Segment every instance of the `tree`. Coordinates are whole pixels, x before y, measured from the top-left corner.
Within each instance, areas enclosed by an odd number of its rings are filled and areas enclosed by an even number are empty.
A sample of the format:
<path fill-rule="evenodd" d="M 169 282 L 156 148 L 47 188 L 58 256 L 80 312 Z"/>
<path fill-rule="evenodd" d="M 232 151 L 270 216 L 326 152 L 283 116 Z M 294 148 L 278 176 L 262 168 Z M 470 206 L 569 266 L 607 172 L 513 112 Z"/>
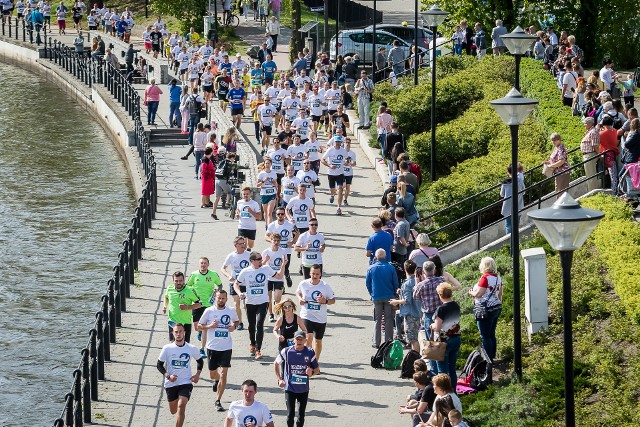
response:
<path fill-rule="evenodd" d="M 203 18 L 207 13 L 207 8 L 209 0 L 152 0 L 152 9 L 160 15 L 172 15 L 180 20 L 183 32 L 187 33 L 190 27 L 194 27 L 198 32 L 202 32 L 204 28 L 204 22 Z"/>
<path fill-rule="evenodd" d="M 290 51 L 289 55 L 292 63 L 297 59 L 297 54 L 303 50 L 304 46 L 302 34 L 299 30 L 301 27 L 301 9 L 300 0 L 291 0 L 291 7 L 292 29 L 292 36 L 290 44 Z"/>

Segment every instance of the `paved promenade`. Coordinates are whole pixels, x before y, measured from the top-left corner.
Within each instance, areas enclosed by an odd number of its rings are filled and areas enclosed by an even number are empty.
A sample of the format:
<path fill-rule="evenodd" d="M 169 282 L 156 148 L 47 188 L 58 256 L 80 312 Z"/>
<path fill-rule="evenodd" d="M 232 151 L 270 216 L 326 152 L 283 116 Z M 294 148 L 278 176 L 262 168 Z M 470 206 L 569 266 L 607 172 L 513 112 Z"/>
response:
<path fill-rule="evenodd" d="M 161 347 L 168 342 L 167 317 L 162 314 L 163 295 L 175 270 L 189 272 L 196 270 L 199 257 L 206 256 L 211 260 L 211 269 L 218 271 L 226 255 L 233 250 L 232 241 L 236 234 L 237 223 L 218 211 L 219 222 L 210 218 L 210 209 L 200 209 L 200 182 L 193 180 L 193 157 L 186 161 L 180 160 L 188 148 L 181 145 L 153 147 L 158 167 L 158 213 L 140 264 L 127 313 L 123 313 L 123 327 L 118 331 L 117 343 L 112 349 L 112 361 L 106 365 L 106 381 L 100 384 L 100 401 L 93 403 L 94 422 L 98 425 L 121 426 L 174 426 L 174 418 L 169 413 L 156 363 Z M 320 363 L 322 375 L 312 378 L 306 426 L 348 426 L 366 423 L 377 426 L 407 425 L 410 421 L 398 415 L 397 408 L 410 390 L 410 382 L 399 379 L 399 371 L 374 370 L 370 367 L 372 324 L 372 307 L 364 283 L 367 261 L 363 249 L 370 232 L 370 218 L 375 215 L 383 185 L 358 144 L 353 144 L 358 162 L 349 206 L 343 209 L 343 217 L 335 216 L 335 206 L 328 204 L 327 178 L 323 167 L 321 176 L 322 186 L 317 189 L 319 231 L 324 233 L 327 242 L 324 279 L 335 289 L 337 301 L 329 310 L 329 321 Z M 257 398 L 270 406 L 277 425 L 284 425 L 286 410 L 283 391 L 277 387 L 272 365 L 277 347 L 271 324 L 267 322 L 262 362 L 249 357 L 247 330 L 233 332 L 234 349 L 228 384 L 222 403 L 226 410 L 231 401 L 240 399 L 239 384 L 249 377 L 258 382 Z M 222 425 L 226 413 L 217 413 L 206 367 L 187 407 L 186 426 Z M 166 122 L 168 114 L 167 86 L 161 86 L 164 91 L 158 114 Z M 297 273 L 298 261 L 294 256 L 292 272 L 295 287 L 286 294 L 291 295 L 301 277 Z M 246 118 L 241 129 L 249 136 L 253 135 L 253 123 Z M 261 251 L 268 246 L 259 230 L 255 248 Z"/>

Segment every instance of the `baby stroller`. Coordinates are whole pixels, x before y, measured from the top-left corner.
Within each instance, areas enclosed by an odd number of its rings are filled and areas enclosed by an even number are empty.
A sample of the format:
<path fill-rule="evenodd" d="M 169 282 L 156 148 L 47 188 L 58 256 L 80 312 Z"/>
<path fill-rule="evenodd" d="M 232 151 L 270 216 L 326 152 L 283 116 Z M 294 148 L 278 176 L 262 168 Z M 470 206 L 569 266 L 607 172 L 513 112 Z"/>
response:
<path fill-rule="evenodd" d="M 640 198 L 640 162 L 626 164 L 622 169 L 623 171 L 619 178 L 618 185 L 618 192 L 624 194 L 625 198 L 629 200 L 631 199 L 636 200 Z"/>

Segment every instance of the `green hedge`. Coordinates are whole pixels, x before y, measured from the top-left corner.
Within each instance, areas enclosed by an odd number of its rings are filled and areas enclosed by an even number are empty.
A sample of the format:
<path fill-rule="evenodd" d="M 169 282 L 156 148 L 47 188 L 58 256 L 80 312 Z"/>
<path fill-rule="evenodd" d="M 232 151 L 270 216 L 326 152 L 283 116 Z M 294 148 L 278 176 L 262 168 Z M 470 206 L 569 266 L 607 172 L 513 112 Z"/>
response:
<path fill-rule="evenodd" d="M 574 357 L 577 425 L 586 427 L 608 425 L 633 425 L 640 416 L 637 393 L 640 388 L 640 333 L 637 296 L 640 273 L 636 267 L 640 261 L 640 252 L 634 250 L 640 243 L 640 226 L 630 219 L 631 210 L 625 203 L 605 194 L 583 199 L 582 205 L 605 211 L 606 215 L 581 250 L 575 251 L 572 275 L 572 305 L 574 336 Z M 486 392 L 462 397 L 465 416 L 479 426 L 531 427 L 536 426 L 562 426 L 563 416 L 562 278 L 558 253 L 552 249 L 536 231 L 531 238 L 523 241 L 522 247 L 544 247 L 547 253 L 547 273 L 550 328 L 533 336 L 533 343 L 528 343 L 523 330 L 523 383 L 512 384 L 508 375 L 511 370 L 513 349 L 512 272 L 508 246 L 499 251 L 480 254 L 458 265 L 446 269 L 465 285 L 472 285 L 479 277 L 477 266 L 481 257 L 489 255 L 495 258 L 505 286 L 502 314 L 497 327 L 498 353 L 497 368 L 507 374 Z M 463 363 L 469 352 L 479 344 L 479 336 L 472 315 L 472 300 L 461 290 L 454 297 L 461 305 L 462 351 L 458 362 Z M 521 296 L 523 292 L 524 275 L 521 269 Z"/>

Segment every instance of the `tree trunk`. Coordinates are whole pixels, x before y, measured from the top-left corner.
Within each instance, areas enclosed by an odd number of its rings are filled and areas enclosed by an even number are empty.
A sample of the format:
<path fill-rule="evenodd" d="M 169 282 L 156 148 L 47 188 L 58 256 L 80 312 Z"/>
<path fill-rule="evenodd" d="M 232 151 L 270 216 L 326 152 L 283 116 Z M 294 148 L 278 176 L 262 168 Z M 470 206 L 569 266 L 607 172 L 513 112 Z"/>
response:
<path fill-rule="evenodd" d="M 597 37 L 593 36 L 598 33 L 598 13 L 597 9 L 598 5 L 595 0 L 580 0 L 579 18 L 576 30 L 576 38 L 578 46 L 583 50 L 585 58 L 582 61 L 582 65 L 587 66 L 591 66 L 596 65 L 594 56 L 597 48 L 596 43 Z"/>
<path fill-rule="evenodd" d="M 298 53 L 302 51 L 304 46 L 303 45 L 302 33 L 298 31 L 301 27 L 301 9 L 300 0 L 291 0 L 292 33 L 292 37 L 290 45 L 290 51 L 289 55 L 292 63 L 296 61 Z"/>

